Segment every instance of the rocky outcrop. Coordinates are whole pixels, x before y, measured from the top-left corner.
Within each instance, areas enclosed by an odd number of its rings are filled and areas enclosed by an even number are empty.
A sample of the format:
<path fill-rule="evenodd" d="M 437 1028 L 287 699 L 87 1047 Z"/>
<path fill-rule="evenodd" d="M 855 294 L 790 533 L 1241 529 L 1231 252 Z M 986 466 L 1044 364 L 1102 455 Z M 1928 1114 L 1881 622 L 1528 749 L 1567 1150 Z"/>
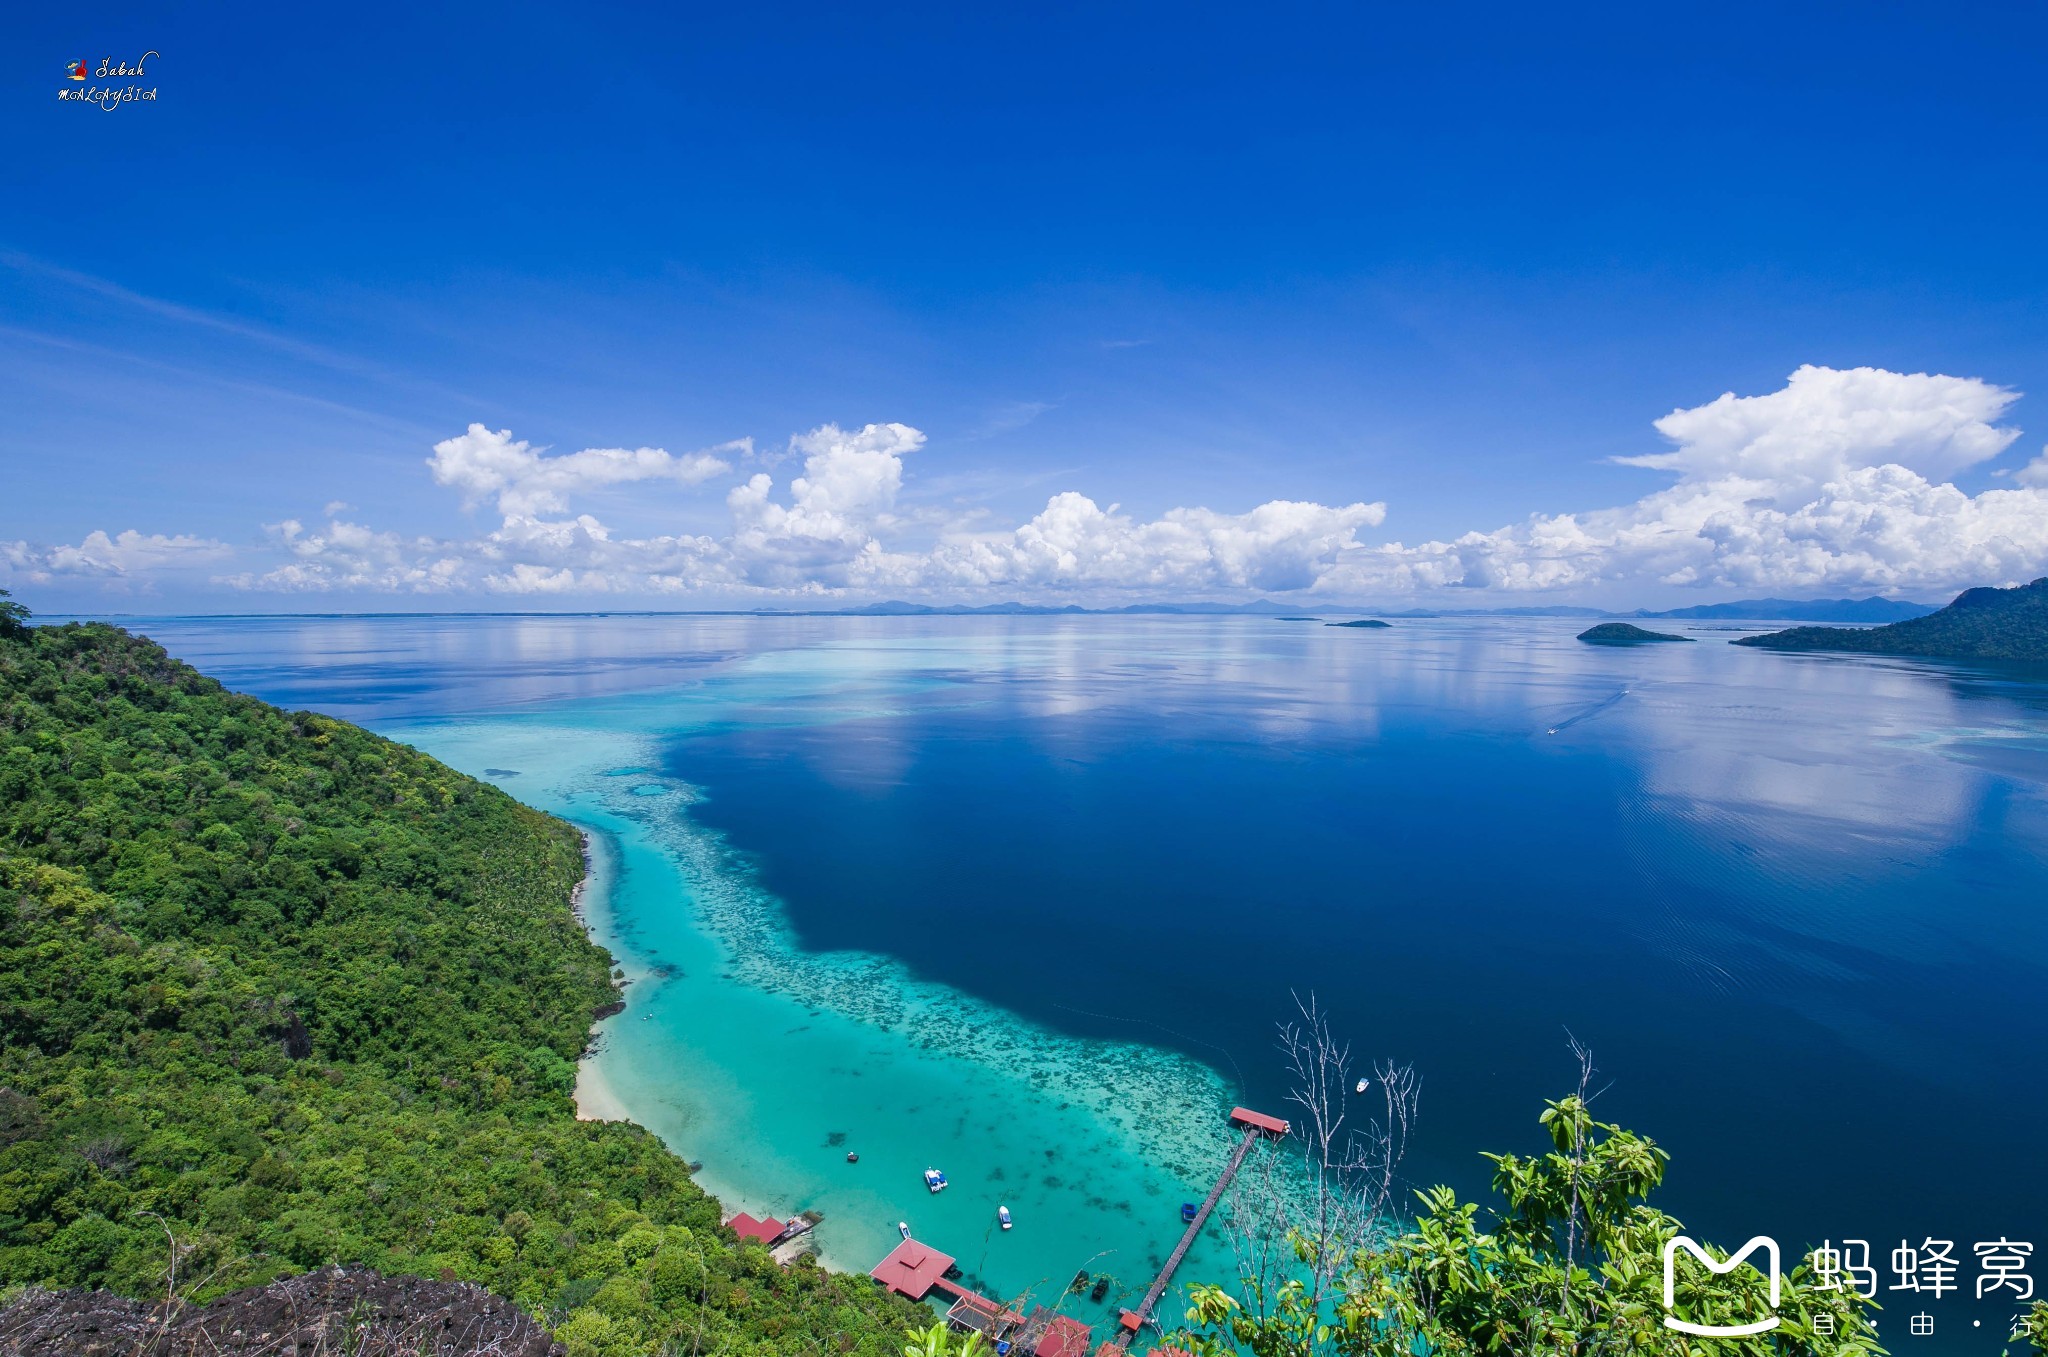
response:
<path fill-rule="evenodd" d="M 225 1295 L 203 1306 L 133 1300 L 104 1291 L 28 1291 L 0 1314 L 0 1357 L 423 1357 L 565 1357 L 566 1349 L 513 1303 L 471 1284 L 411 1277 L 388 1277 L 366 1268 L 332 1267 Z"/>

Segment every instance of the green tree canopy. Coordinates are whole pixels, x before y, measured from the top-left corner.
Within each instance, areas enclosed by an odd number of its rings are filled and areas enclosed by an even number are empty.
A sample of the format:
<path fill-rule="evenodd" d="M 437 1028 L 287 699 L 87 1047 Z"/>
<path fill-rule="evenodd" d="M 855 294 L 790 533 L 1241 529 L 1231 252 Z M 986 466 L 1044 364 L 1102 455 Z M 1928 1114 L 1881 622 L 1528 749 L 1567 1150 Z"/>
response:
<path fill-rule="evenodd" d="M 8 590 L 0 587 L 0 637 L 16 639 L 26 636 L 29 630 L 28 624 L 32 616 L 31 612 L 23 605 L 13 600 Z"/>
<path fill-rule="evenodd" d="M 552 1324 L 576 1357 L 628 1357 L 676 1345 L 745 1355 L 803 1351 L 894 1357 L 916 1309 L 865 1279 L 775 1263 L 758 1244 L 738 1244 L 682 1162 L 637 1126 L 577 1121 L 569 1087 L 595 1011 L 614 1000 L 610 957 L 587 938 L 568 903 L 583 866 L 577 831 L 419 753 L 343 722 L 234 695 L 142 639 L 106 625 L 14 629 L 0 641 L 0 1285 L 106 1286 L 137 1296 L 206 1296 L 336 1261 L 479 1282 Z"/>

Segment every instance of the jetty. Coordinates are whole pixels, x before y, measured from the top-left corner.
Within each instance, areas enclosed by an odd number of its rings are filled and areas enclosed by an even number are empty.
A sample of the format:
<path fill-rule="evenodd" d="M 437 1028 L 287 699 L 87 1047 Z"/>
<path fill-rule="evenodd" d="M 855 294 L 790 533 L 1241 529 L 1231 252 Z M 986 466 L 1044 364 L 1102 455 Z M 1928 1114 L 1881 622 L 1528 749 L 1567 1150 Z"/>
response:
<path fill-rule="evenodd" d="M 981 1333 L 994 1343 L 1006 1342 L 1030 1357 L 1086 1357 L 1093 1343 L 1093 1331 L 1084 1323 L 1039 1305 L 1028 1315 L 962 1287 L 950 1278 L 958 1273 L 955 1257 L 913 1238 L 904 1238 L 869 1274 L 886 1288 L 913 1301 L 925 1301 L 935 1293 L 951 1298 L 946 1318 L 955 1329 Z M 1116 1334 L 1094 1350 L 1094 1357 L 1122 1357 L 1152 1317 L 1178 1269 L 1256 1142 L 1283 1139 L 1292 1129 L 1286 1121 L 1239 1106 L 1230 1113 L 1229 1123 L 1243 1135 L 1137 1308 L 1120 1310 Z M 1172 1350 L 1161 1348 L 1152 1357 L 1182 1357 Z"/>
<path fill-rule="evenodd" d="M 1240 1141 L 1137 1308 L 1120 1312 L 1119 1329 L 1122 1340 L 1118 1347 L 1126 1346 L 1152 1317 L 1154 1310 L 1218 1202 L 1233 1180 L 1252 1147 L 1259 1139 L 1280 1140 L 1291 1130 L 1289 1122 L 1238 1106 L 1231 1113 L 1230 1124 L 1243 1132 Z"/>

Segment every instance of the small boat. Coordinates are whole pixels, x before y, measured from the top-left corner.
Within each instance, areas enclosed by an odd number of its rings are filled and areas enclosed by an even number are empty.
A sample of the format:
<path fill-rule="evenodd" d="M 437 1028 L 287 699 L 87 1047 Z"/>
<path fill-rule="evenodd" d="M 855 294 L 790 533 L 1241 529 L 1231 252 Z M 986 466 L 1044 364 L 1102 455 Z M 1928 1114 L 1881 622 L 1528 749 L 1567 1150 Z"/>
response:
<path fill-rule="evenodd" d="M 846 1157 L 846 1162 L 851 1163 L 857 1163 L 859 1159 L 858 1152 L 849 1152 Z"/>
<path fill-rule="evenodd" d="M 1356 1083 L 1355 1092 L 1362 1095 L 1367 1090 L 1370 1080 L 1362 1078 Z"/>
<path fill-rule="evenodd" d="M 1192 1223 L 1200 1212 L 1197 1204 L 1193 1202 L 1184 1202 L 1181 1207 L 1181 1218 L 1184 1223 Z"/>
<path fill-rule="evenodd" d="M 904 1240 L 909 1240 L 911 1236 L 910 1228 L 906 1222 L 899 1221 L 899 1233 Z"/>
<path fill-rule="evenodd" d="M 1012 1228 L 1013 1223 L 1011 1215 L 1006 1205 L 1000 1205 L 998 1211 L 998 1219 L 1003 1230 L 1008 1230 Z"/>
<path fill-rule="evenodd" d="M 928 1167 L 924 1172 L 924 1179 L 929 1191 L 935 1194 L 948 1186 L 947 1179 L 941 1171 Z"/>
<path fill-rule="evenodd" d="M 1090 1292 L 1090 1299 L 1098 1304 L 1103 1301 L 1109 1290 L 1111 1279 L 1106 1275 L 1098 1275 Z"/>

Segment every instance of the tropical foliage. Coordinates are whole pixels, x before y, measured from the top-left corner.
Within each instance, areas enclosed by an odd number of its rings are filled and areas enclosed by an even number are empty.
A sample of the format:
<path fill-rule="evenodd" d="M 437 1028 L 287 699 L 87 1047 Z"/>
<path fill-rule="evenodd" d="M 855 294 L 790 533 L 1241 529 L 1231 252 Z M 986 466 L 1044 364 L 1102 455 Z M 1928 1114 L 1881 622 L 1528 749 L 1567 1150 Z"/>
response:
<path fill-rule="evenodd" d="M 609 957 L 586 938 L 568 904 L 583 862 L 574 830 L 420 754 L 342 722 L 233 695 L 146 641 L 104 624 L 31 628 L 19 607 L 0 597 L 0 1285 L 104 1286 L 139 1295 L 206 1296 L 333 1261 L 480 1282 L 549 1321 L 578 1357 L 662 1351 L 896 1353 L 915 1310 L 859 1278 L 775 1265 L 758 1245 L 735 1244 L 684 1165 L 638 1127 L 577 1121 L 570 1090 L 594 1012 L 614 999 Z"/>
<path fill-rule="evenodd" d="M 1746 1266 L 1719 1275 L 1697 1266 L 1681 1267 L 1673 1311 L 1663 1308 L 1663 1249 L 1683 1226 L 1644 1202 L 1664 1177 L 1669 1157 L 1649 1139 L 1593 1118 L 1584 1098 L 1573 1096 L 1548 1104 L 1541 1119 L 1553 1148 L 1540 1156 L 1490 1155 L 1499 1202 L 1487 1216 L 1444 1186 L 1422 1192 L 1413 1227 L 1342 1259 L 1335 1301 L 1314 1307 L 1301 1284 L 1194 1287 L 1183 1346 L 1210 1356 L 1240 1350 L 1261 1357 L 1414 1357 L 1418 1354 L 1531 1355 L 1661 1354 L 1724 1357 L 1880 1353 L 1866 1303 L 1852 1290 L 1818 1290 L 1803 1263 L 1786 1273 L 1778 1327 L 1749 1337 L 1701 1339 L 1664 1327 L 1667 1313 L 1701 1324 L 1736 1325 L 1772 1314 L 1764 1274 Z M 1304 1267 L 1314 1263 L 1308 1238 L 1297 1233 L 1296 1248 Z"/>

